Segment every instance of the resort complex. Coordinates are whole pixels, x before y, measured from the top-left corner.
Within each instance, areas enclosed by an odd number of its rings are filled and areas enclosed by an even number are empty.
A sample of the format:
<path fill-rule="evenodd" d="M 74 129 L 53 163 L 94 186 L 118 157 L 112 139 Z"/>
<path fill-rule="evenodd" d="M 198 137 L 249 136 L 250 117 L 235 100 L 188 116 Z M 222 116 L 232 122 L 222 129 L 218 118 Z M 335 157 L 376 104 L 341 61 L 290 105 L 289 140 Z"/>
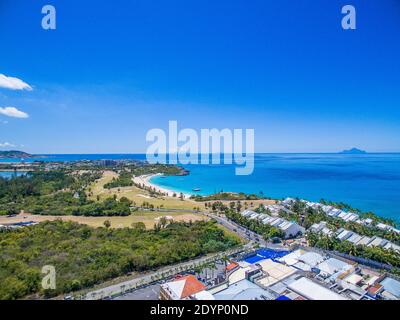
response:
<path fill-rule="evenodd" d="M 160 299 L 171 300 L 305 300 L 367 300 L 384 299 L 395 300 L 400 299 L 400 283 L 399 279 L 366 266 L 360 265 L 354 261 L 320 251 L 304 247 L 285 251 L 270 249 L 259 249 L 242 257 L 230 260 L 223 271 L 218 275 L 224 277 L 224 281 L 220 282 L 216 285 L 207 286 L 192 275 L 180 276 L 160 285 Z"/>
<path fill-rule="evenodd" d="M 121 159 L 117 160 L 104 160 L 56 162 L 8 163 L 0 164 L 0 168 L 12 174 L 0 179 L 2 187 L 0 206 L 0 243 L 14 243 L 1 253 L 7 260 L 25 264 L 30 273 L 21 272 L 20 290 L 16 292 L 10 284 L 0 288 L 0 294 L 5 298 L 22 298 L 27 297 L 59 299 L 168 300 L 400 300 L 400 231 L 393 222 L 370 213 L 366 214 L 343 204 L 288 198 L 281 200 L 240 193 L 219 193 L 207 196 L 192 196 L 157 186 L 151 182 L 152 177 L 177 175 L 182 177 L 190 173 L 181 167 L 165 165 L 151 165 L 145 161 Z M 32 284 L 30 274 L 39 272 L 40 264 L 46 262 L 46 255 L 41 253 L 50 251 L 55 267 L 70 270 L 58 275 L 59 287 L 54 292 L 40 289 L 37 282 Z M 6 284 L 11 281 L 13 269 L 7 264 L 1 281 Z M 70 234 L 81 240 L 71 247 Z M 21 261 L 18 253 L 24 247 L 25 260 Z M 22 197 L 16 194 L 18 188 L 24 192 Z M 70 258 L 67 264 L 63 257 L 66 253 Z M 91 257 L 82 261 L 81 256 Z"/>
<path fill-rule="evenodd" d="M 128 316 L 137 319 L 214 319 L 296 318 L 349 317 L 346 306 L 360 319 L 371 317 L 367 305 L 381 318 L 390 317 L 389 304 L 399 309 L 400 287 L 400 0 L 310 0 L 304 1 L 246 0 L 192 1 L 0 0 L 0 279 L 0 313 L 20 316 L 20 310 L 41 317 L 78 317 L 80 307 L 99 312 L 102 317 Z"/>
<path fill-rule="evenodd" d="M 400 300 L 400 276 L 391 273 L 393 267 L 372 260 L 343 253 L 319 248 L 311 247 L 304 237 L 306 233 L 310 233 L 333 238 L 339 241 L 348 241 L 356 246 L 377 247 L 400 254 L 399 246 L 378 236 L 367 237 L 359 235 L 354 232 L 339 228 L 335 230 L 329 228 L 327 221 L 312 224 L 307 230 L 293 221 L 289 221 L 280 217 L 280 215 L 292 215 L 294 221 L 295 213 L 291 211 L 295 202 L 301 202 L 314 209 L 321 209 L 328 216 L 357 223 L 367 227 L 380 229 L 398 234 L 399 230 L 392 226 L 369 218 L 363 218 L 358 214 L 337 209 L 331 206 L 288 198 L 274 204 L 264 205 L 262 209 L 258 208 L 258 212 L 246 209 L 239 214 L 248 221 L 257 221 L 262 224 L 276 227 L 282 231 L 282 238 L 287 244 L 271 244 L 266 247 L 243 253 L 230 258 L 224 270 L 219 272 L 219 277 L 225 280 L 208 285 L 198 280 L 198 286 L 193 286 L 195 292 L 180 298 L 177 294 L 169 294 L 167 299 L 204 300 L 387 300 Z M 160 299 L 165 299 L 165 292 L 172 292 L 173 288 L 182 287 L 178 285 L 182 279 L 179 277 L 161 285 Z M 247 230 L 242 225 L 236 228 Z M 251 237 L 251 230 L 245 232 Z M 254 235 L 256 242 L 260 243 L 259 239 Z"/>

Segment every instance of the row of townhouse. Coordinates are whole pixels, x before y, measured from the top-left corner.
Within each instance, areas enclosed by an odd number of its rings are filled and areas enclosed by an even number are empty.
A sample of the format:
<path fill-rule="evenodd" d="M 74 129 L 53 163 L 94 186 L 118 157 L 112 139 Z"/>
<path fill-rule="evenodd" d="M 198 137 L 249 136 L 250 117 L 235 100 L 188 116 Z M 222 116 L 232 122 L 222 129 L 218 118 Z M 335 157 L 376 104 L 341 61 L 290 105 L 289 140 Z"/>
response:
<path fill-rule="evenodd" d="M 338 209 L 332 206 L 322 204 L 303 200 L 300 201 L 304 202 L 308 207 L 315 209 L 321 208 L 324 213 L 329 216 L 339 218 L 347 222 L 354 222 L 365 225 L 372 225 L 373 220 L 369 218 L 362 219 L 358 214 Z M 400 231 L 394 227 L 383 223 L 377 223 L 376 227 L 383 230 L 393 231 L 400 234 Z M 280 203 L 285 206 L 289 206 L 293 204 L 296 200 L 292 198 L 287 198 Z"/>
<path fill-rule="evenodd" d="M 381 247 L 388 250 L 392 249 L 400 253 L 400 246 L 397 245 L 385 239 L 375 236 L 373 237 L 363 236 L 351 231 L 341 228 L 336 232 L 329 229 L 325 221 L 315 224 L 310 227 L 310 231 L 317 233 L 321 233 L 325 234 L 329 236 L 334 236 L 341 241 L 347 240 L 355 245 L 364 245 L 370 247 Z"/>
<path fill-rule="evenodd" d="M 305 229 L 296 223 L 294 222 L 288 221 L 282 218 L 276 217 L 272 217 L 266 214 L 262 214 L 249 210 L 245 210 L 240 214 L 248 219 L 256 219 L 260 221 L 264 224 L 268 224 L 277 228 L 284 232 L 285 238 L 289 238 L 294 237 L 305 232 Z"/>

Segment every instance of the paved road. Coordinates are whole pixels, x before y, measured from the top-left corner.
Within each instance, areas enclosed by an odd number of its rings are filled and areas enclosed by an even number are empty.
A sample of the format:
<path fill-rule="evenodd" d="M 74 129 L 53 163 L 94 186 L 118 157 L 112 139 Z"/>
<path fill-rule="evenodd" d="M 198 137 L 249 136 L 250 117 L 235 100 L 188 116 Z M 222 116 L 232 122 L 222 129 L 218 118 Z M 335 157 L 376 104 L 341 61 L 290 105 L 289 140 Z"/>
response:
<path fill-rule="evenodd" d="M 252 231 L 245 228 L 230 220 L 225 217 L 218 216 L 208 212 L 204 212 L 205 215 L 216 220 L 220 224 L 225 227 L 234 232 L 242 238 L 252 242 L 255 241 L 261 246 L 267 247 L 273 249 L 282 250 L 287 248 L 280 244 L 274 244 L 270 242 L 265 241 L 262 236 Z"/>
<path fill-rule="evenodd" d="M 155 208 L 153 209 L 145 208 L 138 206 L 132 206 L 129 208 L 133 209 L 137 209 L 141 211 L 161 212 L 166 212 L 166 213 L 170 212 L 174 212 L 191 213 L 200 214 L 202 213 L 196 210 L 186 209 L 181 209 L 163 208 Z"/>
<path fill-rule="evenodd" d="M 207 216 L 214 219 L 220 224 L 223 226 L 239 235 L 242 238 L 251 241 L 256 241 L 256 239 L 260 239 L 257 242 L 262 246 L 267 246 L 267 242 L 259 235 L 245 228 L 226 218 L 209 213 L 203 213 Z"/>
<path fill-rule="evenodd" d="M 196 266 L 202 265 L 216 260 L 225 256 L 229 256 L 241 251 L 250 250 L 257 239 L 258 239 L 257 243 L 263 246 L 275 249 L 283 249 L 281 245 L 275 245 L 267 242 L 259 235 L 231 221 L 224 217 L 217 216 L 210 213 L 204 212 L 205 215 L 216 220 L 221 225 L 234 232 L 244 239 L 249 240 L 249 243 L 242 247 L 224 252 L 214 254 L 210 255 L 186 262 L 162 268 L 156 271 L 140 275 L 130 280 L 114 285 L 87 293 L 81 298 L 88 300 L 94 300 L 115 297 L 120 295 L 130 297 L 148 295 L 153 298 L 155 294 L 152 290 L 153 285 L 150 285 L 155 282 L 188 270 L 192 270 Z M 128 291 L 130 293 L 123 294 Z"/>
<path fill-rule="evenodd" d="M 114 300 L 159 300 L 160 284 L 157 283 L 128 293 L 124 294 L 113 299 Z"/>
<path fill-rule="evenodd" d="M 141 274 L 134 278 L 120 283 L 90 292 L 82 296 L 81 298 L 87 300 L 95 300 L 109 298 L 121 295 L 123 293 L 144 287 L 162 279 L 176 275 L 185 271 L 192 270 L 196 267 L 203 265 L 233 254 L 246 250 L 250 250 L 250 244 L 237 248 L 209 255 L 185 262 L 174 265 L 161 268 L 153 272 L 149 272 L 145 274 Z"/>

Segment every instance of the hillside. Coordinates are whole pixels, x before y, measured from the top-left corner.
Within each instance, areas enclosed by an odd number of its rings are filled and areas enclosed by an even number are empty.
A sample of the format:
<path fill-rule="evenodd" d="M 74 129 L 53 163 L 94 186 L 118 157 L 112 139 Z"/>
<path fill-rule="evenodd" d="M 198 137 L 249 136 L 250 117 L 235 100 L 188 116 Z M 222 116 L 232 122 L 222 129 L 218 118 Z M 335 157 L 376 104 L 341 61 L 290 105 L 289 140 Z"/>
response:
<path fill-rule="evenodd" d="M 366 151 L 355 148 L 351 148 L 353 149 L 345 150 L 344 150 L 341 152 L 339 153 L 346 154 L 364 154 L 368 153 Z"/>
<path fill-rule="evenodd" d="M 32 158 L 36 156 L 29 154 L 25 152 L 13 150 L 9 150 L 11 151 L 0 151 L 0 159 L 9 158 Z"/>

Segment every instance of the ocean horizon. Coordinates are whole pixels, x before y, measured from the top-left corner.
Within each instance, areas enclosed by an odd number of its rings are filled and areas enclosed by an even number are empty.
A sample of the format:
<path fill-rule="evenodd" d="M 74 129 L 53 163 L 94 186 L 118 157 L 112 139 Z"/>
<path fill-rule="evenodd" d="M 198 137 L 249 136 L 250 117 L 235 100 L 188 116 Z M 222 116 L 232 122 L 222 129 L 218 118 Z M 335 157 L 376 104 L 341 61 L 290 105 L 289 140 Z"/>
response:
<path fill-rule="evenodd" d="M 375 153 L 359 154 L 321 153 L 256 153 L 254 157 L 254 172 L 248 176 L 235 176 L 235 164 L 206 165 L 202 164 L 194 165 L 181 165 L 186 169 L 190 171 L 189 175 L 183 176 L 152 177 L 151 182 L 161 187 L 184 193 L 206 195 L 222 191 L 252 193 L 274 198 L 297 197 L 313 201 L 323 199 L 347 203 L 354 207 L 366 212 L 371 211 L 378 215 L 400 221 L 400 213 L 396 202 L 400 199 L 400 153 Z M 116 160 L 121 159 L 146 160 L 146 154 L 41 154 L 47 158 L 35 158 L 25 159 L 24 162 L 41 161 L 51 162 L 60 161 L 94 160 L 107 159 Z M 0 162 L 16 162 L 16 159 L 0 159 Z M 193 189 L 201 189 L 194 193 Z"/>

